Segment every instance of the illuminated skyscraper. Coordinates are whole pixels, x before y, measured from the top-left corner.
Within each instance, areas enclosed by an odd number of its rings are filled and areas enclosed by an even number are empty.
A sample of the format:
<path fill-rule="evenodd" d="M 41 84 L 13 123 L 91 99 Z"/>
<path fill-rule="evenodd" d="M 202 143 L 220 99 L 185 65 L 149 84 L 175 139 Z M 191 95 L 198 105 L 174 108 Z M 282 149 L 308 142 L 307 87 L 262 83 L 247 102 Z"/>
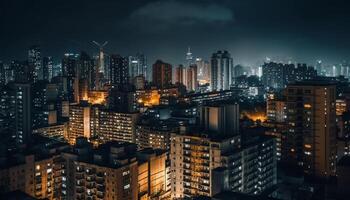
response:
<path fill-rule="evenodd" d="M 111 55 L 110 58 L 110 80 L 112 84 L 117 85 L 122 85 L 129 84 L 129 79 L 128 62 L 128 58 L 123 57 L 119 55 Z"/>
<path fill-rule="evenodd" d="M 187 66 L 185 67 L 191 66 L 189 65 L 193 64 L 193 58 L 190 47 L 188 47 L 188 52 L 187 50 L 186 56 Z"/>
<path fill-rule="evenodd" d="M 32 104 L 31 89 L 31 85 L 29 84 L 14 84 L 15 94 L 15 128 L 16 126 L 15 132 L 15 136 L 17 143 L 21 144 L 25 144 L 30 138 L 32 133 Z"/>
<path fill-rule="evenodd" d="M 78 60 L 79 55 L 66 53 L 68 54 L 64 54 L 64 58 L 62 60 L 62 75 L 67 78 L 67 88 L 68 100 L 71 102 L 78 102 L 79 100 L 79 80 L 77 76 L 77 72 Z"/>
<path fill-rule="evenodd" d="M 147 70 L 147 60 L 145 56 L 142 54 L 138 53 L 134 56 L 129 56 L 129 63 L 128 61 L 129 67 L 129 76 L 130 80 L 132 80 L 136 77 L 141 75 L 145 77 L 145 78 L 147 81 L 149 77 Z"/>
<path fill-rule="evenodd" d="M 213 91 L 224 90 L 228 90 L 233 82 L 233 60 L 229 52 L 227 51 L 218 51 L 217 53 L 213 53 L 212 57 L 211 58 L 211 88 Z"/>
<path fill-rule="evenodd" d="M 44 79 L 43 78 L 43 72 L 41 54 L 40 47 L 36 45 L 35 46 L 31 46 L 28 51 L 28 61 L 29 65 L 33 67 L 34 70 L 33 75 L 33 82 Z"/>
<path fill-rule="evenodd" d="M 209 62 L 202 59 L 202 58 L 198 58 L 196 59 L 196 63 L 198 70 L 198 81 L 200 85 L 207 84 L 205 83 L 210 83 L 210 66 Z"/>
<path fill-rule="evenodd" d="M 87 102 L 82 102 L 81 104 L 71 105 L 69 108 L 69 123 L 68 136 L 68 140 L 70 144 L 74 144 L 76 143 L 76 139 L 80 137 L 90 138 L 91 136 L 90 125 L 91 117 L 91 106 L 86 103 Z"/>
<path fill-rule="evenodd" d="M 53 62 L 52 57 L 43 57 L 43 80 L 47 80 L 50 81 L 52 79 L 53 75 Z"/>

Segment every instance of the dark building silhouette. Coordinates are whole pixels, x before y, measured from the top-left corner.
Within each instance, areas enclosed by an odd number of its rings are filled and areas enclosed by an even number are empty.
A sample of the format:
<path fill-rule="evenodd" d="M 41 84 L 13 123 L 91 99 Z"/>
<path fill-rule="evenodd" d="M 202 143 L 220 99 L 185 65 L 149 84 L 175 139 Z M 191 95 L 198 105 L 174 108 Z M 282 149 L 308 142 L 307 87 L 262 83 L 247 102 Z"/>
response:
<path fill-rule="evenodd" d="M 304 81 L 288 85 L 286 89 L 286 111 L 288 127 L 288 132 L 286 136 L 286 140 L 283 142 L 282 155 L 282 161 L 289 162 L 301 166 L 306 174 L 318 177 L 327 177 L 335 175 L 336 157 L 336 132 L 335 85 L 328 82 L 316 81 Z"/>
<path fill-rule="evenodd" d="M 129 78 L 128 69 L 128 58 L 123 57 L 119 55 L 111 55 L 110 58 L 110 74 L 109 72 L 110 77 L 111 78 L 109 78 L 112 84 L 117 85 L 121 85 L 128 84 L 129 82 L 128 76 Z"/>
<path fill-rule="evenodd" d="M 171 85 L 172 83 L 172 67 L 171 65 L 160 60 L 157 60 L 153 65 L 152 72 L 153 84 L 159 88 L 164 88 Z"/>

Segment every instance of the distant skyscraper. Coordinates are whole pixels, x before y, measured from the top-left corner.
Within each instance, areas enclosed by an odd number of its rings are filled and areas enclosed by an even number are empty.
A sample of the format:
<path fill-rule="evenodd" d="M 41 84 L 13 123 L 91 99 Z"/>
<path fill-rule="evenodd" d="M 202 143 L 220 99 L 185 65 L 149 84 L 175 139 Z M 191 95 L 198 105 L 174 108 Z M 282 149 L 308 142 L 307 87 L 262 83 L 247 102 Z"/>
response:
<path fill-rule="evenodd" d="M 188 47 L 188 52 L 187 50 L 186 56 L 187 66 L 185 67 L 191 66 L 189 65 L 193 64 L 193 58 L 190 47 Z"/>
<path fill-rule="evenodd" d="M 31 46 L 28 51 L 28 59 L 29 65 L 31 65 L 32 66 L 34 70 L 33 77 L 33 81 L 35 82 L 43 79 L 43 72 L 41 54 L 40 47 L 36 45 L 37 46 Z"/>
<path fill-rule="evenodd" d="M 65 76 L 71 77 L 75 77 L 77 68 L 77 61 L 78 55 L 74 54 L 66 53 L 63 58 L 62 61 L 62 75 Z"/>
<path fill-rule="evenodd" d="M 54 64 L 53 67 L 53 77 L 55 77 L 61 75 L 62 75 L 62 63 L 56 63 L 58 64 Z"/>
<path fill-rule="evenodd" d="M 199 84 L 203 84 L 210 83 L 210 65 L 208 61 L 205 61 L 201 58 L 197 58 L 196 61 L 196 63 L 198 71 L 198 78 Z"/>
<path fill-rule="evenodd" d="M 283 146 L 282 157 L 285 162 L 293 162 L 303 167 L 306 174 L 319 177 L 327 177 L 335 175 L 336 157 L 336 138 L 337 134 L 336 125 L 336 114 L 335 99 L 336 93 L 335 86 L 329 83 L 320 81 L 305 81 L 289 85 L 286 89 L 287 122 L 289 125 L 288 133 Z"/>
<path fill-rule="evenodd" d="M 104 48 L 108 43 L 107 41 L 102 44 L 98 43 L 94 41 L 92 42 L 99 47 L 99 53 L 97 57 L 96 68 L 95 73 L 95 88 L 96 90 L 100 90 L 102 88 L 102 84 L 104 76 L 106 71 L 105 60 L 105 55 Z"/>
<path fill-rule="evenodd" d="M 145 56 L 142 54 L 138 53 L 134 56 L 129 56 L 129 74 L 130 80 L 133 80 L 136 76 L 143 75 L 146 79 L 148 78 L 147 67 L 147 60 Z"/>
<path fill-rule="evenodd" d="M 43 80 L 48 80 L 50 81 L 52 79 L 53 75 L 53 62 L 52 57 L 43 57 Z"/>
<path fill-rule="evenodd" d="M 196 91 L 198 87 L 197 74 L 197 65 L 193 64 L 191 65 L 187 68 L 187 72 L 186 74 L 187 78 L 186 79 L 187 81 L 186 86 L 188 91 Z"/>
<path fill-rule="evenodd" d="M 89 90 L 93 90 L 95 87 L 95 81 L 96 75 L 94 61 L 86 52 L 81 52 L 78 62 L 78 76 L 81 81 L 87 83 Z"/>
<path fill-rule="evenodd" d="M 133 85 L 135 86 L 136 90 L 141 90 L 145 89 L 145 77 L 141 75 L 140 76 L 136 76 L 133 81 Z"/>
<path fill-rule="evenodd" d="M 317 75 L 324 76 L 325 76 L 325 75 L 322 64 L 322 60 L 319 60 L 316 62 L 315 69 L 317 71 Z"/>
<path fill-rule="evenodd" d="M 77 68 L 78 64 L 77 59 L 78 59 L 78 55 L 74 54 L 65 54 L 63 59 L 62 62 L 62 72 L 63 76 L 67 78 L 67 88 L 68 98 L 70 102 L 78 102 L 79 94 L 79 80 L 77 76 Z"/>
<path fill-rule="evenodd" d="M 242 65 L 238 65 L 234 66 L 234 76 L 235 78 L 240 76 L 244 75 L 244 70 Z"/>
<path fill-rule="evenodd" d="M 186 78 L 186 68 L 182 65 L 180 65 L 176 67 L 175 70 L 175 84 L 181 84 L 185 85 L 186 81 L 187 83 Z"/>
<path fill-rule="evenodd" d="M 211 58 L 211 89 L 215 91 L 222 90 L 228 90 L 233 82 L 233 60 L 229 52 L 227 51 L 218 51 L 217 53 L 213 53 L 212 57 Z"/>
<path fill-rule="evenodd" d="M 119 55 L 111 55 L 110 58 L 110 80 L 112 84 L 119 85 L 124 85 L 129 83 L 128 66 L 128 58 L 123 57 Z"/>
<path fill-rule="evenodd" d="M 18 83 L 29 83 L 34 82 L 34 66 L 25 61 L 26 62 L 15 61 L 11 61 L 10 68 L 12 70 L 12 74 L 13 76 L 11 80 L 13 80 L 17 82 Z"/>
<path fill-rule="evenodd" d="M 155 64 L 153 64 L 153 77 L 152 75 L 153 80 L 153 84 L 160 88 L 163 88 L 167 86 L 171 85 L 172 81 L 172 67 L 171 65 L 160 60 L 157 60 Z"/>
<path fill-rule="evenodd" d="M 262 67 L 262 81 L 264 85 L 265 88 L 269 87 L 270 88 L 280 89 L 285 88 L 287 84 L 292 83 L 296 81 L 308 80 L 316 77 L 317 76 L 317 72 L 315 71 L 313 67 L 308 66 L 305 64 L 297 64 L 297 67 L 293 64 L 286 64 L 280 63 L 271 62 L 267 63 L 264 63 Z"/>
<path fill-rule="evenodd" d="M 32 103 L 31 92 L 31 88 L 30 84 L 16 84 L 14 85 L 15 93 L 15 119 L 16 123 L 15 136 L 17 143 L 22 144 L 24 144 L 29 140 L 32 133 L 32 111 L 31 113 L 32 106 L 31 101 Z"/>

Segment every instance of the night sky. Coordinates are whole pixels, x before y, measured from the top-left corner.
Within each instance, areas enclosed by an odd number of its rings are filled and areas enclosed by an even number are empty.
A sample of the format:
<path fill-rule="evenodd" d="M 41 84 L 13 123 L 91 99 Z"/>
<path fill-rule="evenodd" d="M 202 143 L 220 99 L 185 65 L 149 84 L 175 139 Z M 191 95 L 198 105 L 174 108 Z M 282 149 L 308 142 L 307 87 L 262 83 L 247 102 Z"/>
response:
<path fill-rule="evenodd" d="M 350 59 L 350 0 L 344 0 L 209 0 L 91 0 L 0 0 L 0 59 L 6 61 L 13 59 L 25 59 L 27 48 L 33 44 L 41 44 L 44 55 L 53 55 L 55 60 L 59 60 L 65 52 L 79 52 L 84 49 L 90 53 L 98 52 L 91 41 L 109 41 L 106 51 L 110 53 L 119 53 L 123 55 L 135 54 L 137 52 L 144 52 L 149 58 L 149 62 L 153 63 L 155 59 L 160 58 L 173 64 L 183 63 L 187 46 L 191 46 L 194 56 L 208 58 L 212 52 L 222 48 L 231 51 L 235 63 L 254 65 L 263 60 L 266 56 L 274 58 L 291 58 L 297 61 L 313 64 L 318 58 L 330 63 Z"/>

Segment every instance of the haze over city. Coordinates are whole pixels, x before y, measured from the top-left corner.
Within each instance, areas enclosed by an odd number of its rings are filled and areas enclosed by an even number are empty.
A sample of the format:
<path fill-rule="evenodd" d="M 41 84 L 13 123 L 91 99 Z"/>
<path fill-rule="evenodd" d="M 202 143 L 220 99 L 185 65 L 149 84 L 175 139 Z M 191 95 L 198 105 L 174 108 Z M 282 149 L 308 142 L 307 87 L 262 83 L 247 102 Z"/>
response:
<path fill-rule="evenodd" d="M 5 0 L 0 3 L 0 18 L 2 26 L 0 41 L 0 56 L 1 60 L 24 58 L 26 48 L 32 44 L 40 44 L 46 53 L 56 58 L 67 52 L 79 53 L 81 49 L 92 53 L 96 51 L 90 41 L 110 41 L 105 51 L 118 53 L 127 55 L 136 52 L 144 52 L 152 63 L 158 58 L 162 58 L 175 65 L 184 62 L 184 53 L 189 45 L 196 57 L 209 57 L 211 52 L 219 48 L 229 50 L 233 55 L 235 64 L 241 64 L 253 66 L 261 63 L 265 57 L 269 57 L 283 60 L 292 59 L 298 62 L 306 62 L 312 64 L 321 59 L 331 65 L 348 59 L 350 40 L 348 36 L 349 28 L 349 2 L 344 0 L 327 0 L 309 1 L 299 0 L 289 1 L 269 0 L 265 1 L 255 0 L 236 1 L 226 0 L 164 0 L 160 1 L 144 0 L 137 1 L 109 0 L 93 1 L 89 0 L 61 1 L 56 0 L 46 1 Z"/>

